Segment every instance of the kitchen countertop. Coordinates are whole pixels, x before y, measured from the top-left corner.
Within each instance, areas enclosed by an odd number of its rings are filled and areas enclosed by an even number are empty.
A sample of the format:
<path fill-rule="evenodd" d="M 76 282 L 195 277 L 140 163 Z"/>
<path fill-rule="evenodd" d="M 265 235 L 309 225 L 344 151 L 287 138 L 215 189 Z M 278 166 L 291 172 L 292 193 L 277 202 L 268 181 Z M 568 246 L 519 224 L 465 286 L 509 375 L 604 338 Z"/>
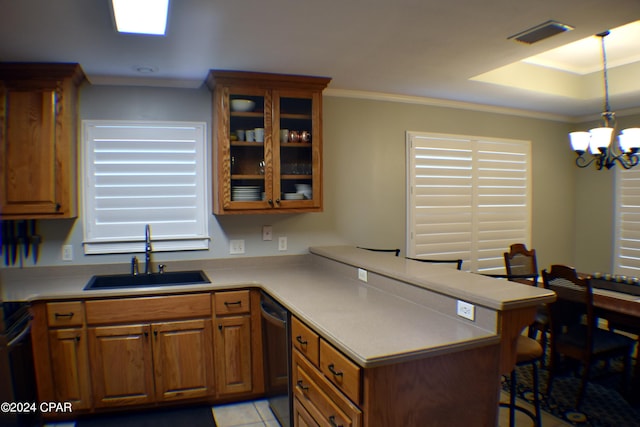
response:
<path fill-rule="evenodd" d="M 501 340 L 496 331 L 411 301 L 409 294 L 404 297 L 404 291 L 415 286 L 465 299 L 500 310 L 552 301 L 554 293 L 521 285 L 451 270 L 446 267 L 430 265 L 349 247 L 310 248 L 310 255 L 192 261 L 168 263 L 169 270 L 203 270 L 211 280 L 211 284 L 131 289 L 84 291 L 84 286 L 92 275 L 127 273 L 130 267 L 126 265 L 105 265 L 66 267 L 44 267 L 0 270 L 0 281 L 4 300 L 38 301 L 83 298 L 125 297 L 256 287 L 266 291 L 362 367 L 373 367 L 447 353 L 461 349 L 496 344 Z M 374 287 L 331 267 L 333 261 L 363 268 L 401 280 L 394 287 L 393 293 Z M 473 276 L 479 277 L 488 289 L 474 290 L 477 285 Z"/>

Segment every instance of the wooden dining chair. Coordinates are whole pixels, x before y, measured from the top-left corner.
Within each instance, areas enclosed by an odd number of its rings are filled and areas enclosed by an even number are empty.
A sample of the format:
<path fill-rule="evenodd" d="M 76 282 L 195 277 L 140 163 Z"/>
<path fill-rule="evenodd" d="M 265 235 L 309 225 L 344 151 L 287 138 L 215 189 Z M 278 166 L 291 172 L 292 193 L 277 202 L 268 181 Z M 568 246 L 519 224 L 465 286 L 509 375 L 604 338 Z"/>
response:
<path fill-rule="evenodd" d="M 416 258 L 406 257 L 406 259 L 428 263 L 439 264 L 450 264 L 455 265 L 457 270 L 461 270 L 462 265 L 464 260 L 460 259 L 434 259 Z"/>
<path fill-rule="evenodd" d="M 511 244 L 508 252 L 504 252 L 504 257 L 505 269 L 508 275 L 512 277 L 519 275 L 530 276 L 529 278 L 519 279 L 513 279 L 517 282 L 534 286 L 538 286 L 539 273 L 535 249 L 527 249 L 526 245 L 522 243 Z M 547 341 L 547 337 L 549 330 L 549 317 L 547 305 L 541 305 L 537 311 L 533 322 L 529 327 L 528 336 L 535 339 L 539 339 L 544 349 L 546 349 Z"/>
<path fill-rule="evenodd" d="M 622 357 L 624 361 L 624 367 L 622 381 L 622 388 L 625 392 L 631 367 L 631 355 L 634 342 L 631 338 L 612 331 L 598 328 L 598 320 L 594 312 L 592 287 L 588 278 L 580 278 L 572 267 L 561 265 L 552 265 L 549 271 L 543 269 L 542 274 L 545 286 L 557 293 L 557 300 L 549 305 L 551 334 L 550 339 L 550 353 L 549 375 L 547 393 L 551 396 L 553 380 L 557 373 L 559 358 L 563 356 L 580 362 L 582 367 L 581 384 L 576 399 L 576 409 L 580 406 L 583 401 L 592 363 L 598 360 L 608 360 L 614 357 Z"/>
<path fill-rule="evenodd" d="M 378 252 L 382 252 L 395 253 L 396 258 L 400 253 L 400 249 L 394 249 L 374 248 L 370 248 L 362 247 L 358 246 L 357 248 L 366 250 L 371 251 Z"/>

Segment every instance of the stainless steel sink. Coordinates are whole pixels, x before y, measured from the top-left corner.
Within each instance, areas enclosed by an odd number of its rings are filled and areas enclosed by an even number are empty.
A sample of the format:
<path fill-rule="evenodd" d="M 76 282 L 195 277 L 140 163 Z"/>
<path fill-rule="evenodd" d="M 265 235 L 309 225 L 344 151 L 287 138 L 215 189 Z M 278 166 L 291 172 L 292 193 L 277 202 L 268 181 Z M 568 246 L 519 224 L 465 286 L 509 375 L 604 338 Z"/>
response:
<path fill-rule="evenodd" d="M 202 284 L 210 283 L 210 281 L 203 271 L 180 271 L 176 272 L 170 272 L 134 275 L 130 274 L 102 275 L 96 275 L 91 278 L 84 288 L 84 290 L 115 289 L 135 288 L 140 287 L 175 286 L 185 285 Z"/>

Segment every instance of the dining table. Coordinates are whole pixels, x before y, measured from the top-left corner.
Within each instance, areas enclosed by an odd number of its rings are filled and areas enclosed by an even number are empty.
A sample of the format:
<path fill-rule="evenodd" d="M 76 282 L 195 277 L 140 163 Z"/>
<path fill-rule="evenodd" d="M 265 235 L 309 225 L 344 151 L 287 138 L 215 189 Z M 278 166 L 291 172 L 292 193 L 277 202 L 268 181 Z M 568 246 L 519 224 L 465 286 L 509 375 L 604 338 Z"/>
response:
<path fill-rule="evenodd" d="M 579 274 L 583 277 L 589 277 L 593 290 L 593 302 L 596 315 L 600 318 L 606 320 L 609 328 L 615 330 L 631 334 L 639 341 L 636 350 L 636 361 L 629 387 L 629 398 L 635 403 L 640 402 L 640 365 L 638 361 L 640 341 L 640 284 L 629 284 L 616 280 L 609 280 L 602 278 L 596 278 L 586 274 Z"/>

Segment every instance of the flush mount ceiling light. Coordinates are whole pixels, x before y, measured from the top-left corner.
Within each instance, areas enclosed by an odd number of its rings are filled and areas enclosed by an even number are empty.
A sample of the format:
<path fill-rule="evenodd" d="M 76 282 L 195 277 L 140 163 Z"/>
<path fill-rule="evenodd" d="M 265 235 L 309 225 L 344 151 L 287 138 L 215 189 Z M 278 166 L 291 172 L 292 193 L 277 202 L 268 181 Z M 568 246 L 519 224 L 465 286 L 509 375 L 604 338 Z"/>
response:
<path fill-rule="evenodd" d="M 572 26 L 555 21 L 550 20 L 543 23 L 516 34 L 507 38 L 509 39 L 513 39 L 520 42 L 528 44 L 532 44 L 540 41 L 560 33 L 573 30 Z"/>
<path fill-rule="evenodd" d="M 112 5 L 115 23 L 118 32 L 154 35 L 165 35 L 167 20 L 169 0 L 112 0 Z"/>
<path fill-rule="evenodd" d="M 619 144 L 614 144 L 616 125 L 615 113 L 611 111 L 609 103 L 607 64 L 605 45 L 605 37 L 609 34 L 609 30 L 596 35 L 601 38 L 601 46 L 603 65 L 604 95 L 604 110 L 602 114 L 603 126 L 586 131 L 570 132 L 569 137 L 572 148 L 577 153 L 576 165 L 582 169 L 594 163 L 598 170 L 611 168 L 617 163 L 625 169 L 629 169 L 640 164 L 640 159 L 637 153 L 640 146 L 640 128 L 630 128 L 623 130 L 617 138 Z M 586 156 L 587 149 L 591 157 Z"/>

